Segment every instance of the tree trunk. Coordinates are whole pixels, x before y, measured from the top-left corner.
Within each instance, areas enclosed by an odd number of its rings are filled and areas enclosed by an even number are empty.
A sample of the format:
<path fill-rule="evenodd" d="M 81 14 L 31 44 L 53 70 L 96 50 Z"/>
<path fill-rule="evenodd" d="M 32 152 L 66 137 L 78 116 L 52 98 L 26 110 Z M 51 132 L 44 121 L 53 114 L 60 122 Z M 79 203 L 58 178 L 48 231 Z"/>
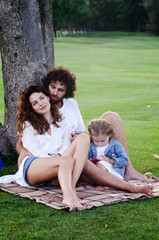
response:
<path fill-rule="evenodd" d="M 71 27 L 69 23 L 68 24 L 68 32 L 70 38 L 71 36 Z"/>
<path fill-rule="evenodd" d="M 5 152 L 5 145 L 9 141 L 15 148 L 17 140 L 15 128 L 16 122 L 17 103 L 19 94 L 22 90 L 30 85 L 40 84 L 40 80 L 46 73 L 47 69 L 54 65 L 53 36 L 52 11 L 50 0 L 0 0 L 0 47 L 2 62 L 2 66 L 4 89 L 5 113 L 4 126 L 0 125 L 0 152 Z M 2 144 L 2 141 L 6 143 Z"/>

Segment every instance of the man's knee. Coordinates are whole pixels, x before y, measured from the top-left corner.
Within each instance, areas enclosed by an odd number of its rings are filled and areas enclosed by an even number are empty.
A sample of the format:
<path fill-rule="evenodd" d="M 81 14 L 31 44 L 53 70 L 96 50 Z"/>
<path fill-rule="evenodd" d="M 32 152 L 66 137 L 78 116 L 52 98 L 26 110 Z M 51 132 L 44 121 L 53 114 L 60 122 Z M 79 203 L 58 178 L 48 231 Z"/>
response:
<path fill-rule="evenodd" d="M 110 123 L 119 122 L 117 123 L 121 122 L 122 124 L 122 120 L 119 114 L 115 112 L 107 111 L 109 112 L 106 112 L 99 118 L 104 119 L 110 122 Z"/>

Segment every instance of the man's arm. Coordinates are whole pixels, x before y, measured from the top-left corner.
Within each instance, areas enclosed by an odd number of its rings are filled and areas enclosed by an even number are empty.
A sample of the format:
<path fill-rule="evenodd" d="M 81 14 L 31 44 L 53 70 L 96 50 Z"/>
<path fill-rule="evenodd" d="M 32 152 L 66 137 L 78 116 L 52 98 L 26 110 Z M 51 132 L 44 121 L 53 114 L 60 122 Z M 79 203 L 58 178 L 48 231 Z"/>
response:
<path fill-rule="evenodd" d="M 82 116 L 77 102 L 74 100 L 74 107 L 73 112 L 75 115 L 75 119 L 73 119 L 77 121 L 77 125 L 75 130 L 74 130 L 75 132 L 71 134 L 71 142 L 73 142 L 77 136 L 81 133 L 82 133 L 86 130 Z"/>
<path fill-rule="evenodd" d="M 16 146 L 16 150 L 19 156 L 18 159 L 18 167 L 19 167 L 23 159 L 27 156 L 34 156 L 24 148 L 22 143 L 21 138 L 19 138 L 17 143 Z"/>

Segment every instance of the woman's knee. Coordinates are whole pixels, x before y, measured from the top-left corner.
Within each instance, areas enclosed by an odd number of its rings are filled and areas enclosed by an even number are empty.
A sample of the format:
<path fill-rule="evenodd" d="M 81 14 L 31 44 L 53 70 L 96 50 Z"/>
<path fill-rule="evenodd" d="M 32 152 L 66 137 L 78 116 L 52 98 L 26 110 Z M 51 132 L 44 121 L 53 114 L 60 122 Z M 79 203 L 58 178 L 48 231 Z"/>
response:
<path fill-rule="evenodd" d="M 62 161 L 60 165 L 63 164 L 67 164 L 67 166 L 71 166 L 74 167 L 75 163 L 75 159 L 73 157 L 67 156 L 69 157 L 62 157 Z"/>
<path fill-rule="evenodd" d="M 90 143 L 90 139 L 88 134 L 84 133 L 80 133 L 82 134 L 79 134 L 77 139 L 81 141 L 81 142 L 87 144 L 85 143 Z"/>

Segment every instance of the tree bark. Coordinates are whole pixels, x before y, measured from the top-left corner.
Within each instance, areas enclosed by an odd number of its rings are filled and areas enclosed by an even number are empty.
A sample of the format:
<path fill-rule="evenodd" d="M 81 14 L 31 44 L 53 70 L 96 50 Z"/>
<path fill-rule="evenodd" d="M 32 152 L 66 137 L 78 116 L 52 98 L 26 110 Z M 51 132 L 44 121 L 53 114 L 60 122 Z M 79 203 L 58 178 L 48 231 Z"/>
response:
<path fill-rule="evenodd" d="M 40 84 L 40 80 L 46 73 L 47 69 L 54 65 L 53 36 L 52 11 L 51 1 L 49 0 L 0 0 L 0 47 L 2 62 L 2 66 L 4 89 L 5 115 L 4 122 L 4 126 L 0 125 L 0 143 L 5 142 L 5 144 L 0 144 L 0 152 L 5 152 L 6 148 L 5 145 L 8 141 L 15 147 L 17 140 L 15 128 L 16 122 L 17 103 L 19 94 L 22 90 L 30 85 Z"/>

